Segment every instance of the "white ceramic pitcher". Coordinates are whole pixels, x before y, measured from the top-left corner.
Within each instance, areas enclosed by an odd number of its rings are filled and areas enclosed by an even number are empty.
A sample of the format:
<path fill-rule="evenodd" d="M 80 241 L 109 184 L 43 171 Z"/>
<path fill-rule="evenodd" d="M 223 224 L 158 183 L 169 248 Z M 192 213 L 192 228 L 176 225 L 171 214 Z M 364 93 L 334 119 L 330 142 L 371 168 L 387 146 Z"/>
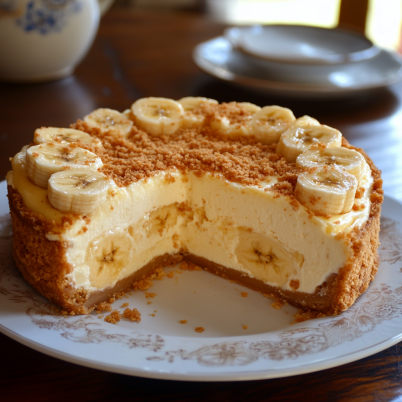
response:
<path fill-rule="evenodd" d="M 72 74 L 76 66 L 84 57 L 92 44 L 98 29 L 100 16 L 109 8 L 114 0 L 0 0 L 0 80 L 27 82 L 46 81 L 61 78 Z"/>

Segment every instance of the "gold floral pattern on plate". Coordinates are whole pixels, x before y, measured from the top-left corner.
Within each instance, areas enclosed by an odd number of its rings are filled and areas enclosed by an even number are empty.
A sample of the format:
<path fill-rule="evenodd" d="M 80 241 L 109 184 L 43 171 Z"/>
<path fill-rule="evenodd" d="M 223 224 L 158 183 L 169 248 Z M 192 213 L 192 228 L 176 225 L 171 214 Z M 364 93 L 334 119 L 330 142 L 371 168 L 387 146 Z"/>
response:
<path fill-rule="evenodd" d="M 278 335 L 279 340 L 271 341 L 247 342 L 243 341 L 237 342 L 224 342 L 202 347 L 193 351 L 188 351 L 181 349 L 173 351 L 166 351 L 164 356 L 158 356 L 148 357 L 148 360 L 155 361 L 166 360 L 173 363 L 176 358 L 187 359 L 196 359 L 199 364 L 206 366 L 232 366 L 237 365 L 241 366 L 250 364 L 260 358 L 273 360 L 294 359 L 304 355 L 313 354 L 324 351 L 330 347 L 337 346 L 347 341 L 352 341 L 368 332 L 373 331 L 375 327 L 385 321 L 402 315 L 402 286 L 392 291 L 388 285 L 382 284 L 371 291 L 369 298 L 362 306 L 350 309 L 339 317 L 331 318 L 329 322 L 320 323 L 317 319 L 317 326 L 287 330 Z"/>

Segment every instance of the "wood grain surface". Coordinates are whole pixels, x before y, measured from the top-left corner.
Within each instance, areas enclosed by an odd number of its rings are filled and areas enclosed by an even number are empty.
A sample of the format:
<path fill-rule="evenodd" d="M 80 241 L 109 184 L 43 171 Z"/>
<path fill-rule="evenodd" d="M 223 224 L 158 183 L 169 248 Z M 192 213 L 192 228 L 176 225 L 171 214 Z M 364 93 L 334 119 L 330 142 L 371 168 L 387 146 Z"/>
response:
<path fill-rule="evenodd" d="M 338 128 L 351 143 L 364 148 L 383 172 L 384 187 L 387 194 L 402 201 L 402 84 L 359 97 L 340 101 L 299 101 L 254 93 L 217 80 L 201 72 L 192 61 L 191 53 L 196 44 L 221 34 L 225 27 L 195 13 L 142 12 L 115 7 L 103 18 L 96 40 L 89 53 L 71 77 L 52 82 L 32 84 L 0 83 L 0 174 L 3 178 L 10 168 L 9 158 L 31 141 L 35 128 L 42 126 L 66 126 L 98 107 L 107 107 L 123 111 L 141 96 L 160 96 L 178 99 L 184 96 L 206 96 L 222 101 L 248 101 L 260 105 L 277 104 L 291 108 L 297 116 L 308 114 L 327 124 Z M 205 400 L 212 401 L 246 400 L 295 401 L 402 401 L 402 343 L 398 344 L 382 352 L 356 362 L 315 373 L 280 379 L 230 383 L 198 383 L 144 379 L 90 369 L 49 357 L 26 347 L 0 334 L 0 401 L 84 401 L 107 400 L 157 401 L 162 400 L 191 401 Z"/>

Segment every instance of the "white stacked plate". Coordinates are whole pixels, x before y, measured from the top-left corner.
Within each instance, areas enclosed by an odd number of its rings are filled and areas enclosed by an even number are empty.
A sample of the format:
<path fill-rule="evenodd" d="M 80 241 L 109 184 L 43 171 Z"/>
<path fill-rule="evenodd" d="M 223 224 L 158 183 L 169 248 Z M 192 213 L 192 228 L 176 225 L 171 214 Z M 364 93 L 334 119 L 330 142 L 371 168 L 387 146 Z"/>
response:
<path fill-rule="evenodd" d="M 196 64 L 207 73 L 217 78 L 260 91 L 292 96 L 315 98 L 325 98 L 349 96 L 391 85 L 402 79 L 402 57 L 395 53 L 380 49 L 372 44 L 366 37 L 347 31 L 304 26 L 280 25 L 256 26 L 234 27 L 226 30 L 224 36 L 216 38 L 200 44 L 194 49 L 193 57 Z"/>

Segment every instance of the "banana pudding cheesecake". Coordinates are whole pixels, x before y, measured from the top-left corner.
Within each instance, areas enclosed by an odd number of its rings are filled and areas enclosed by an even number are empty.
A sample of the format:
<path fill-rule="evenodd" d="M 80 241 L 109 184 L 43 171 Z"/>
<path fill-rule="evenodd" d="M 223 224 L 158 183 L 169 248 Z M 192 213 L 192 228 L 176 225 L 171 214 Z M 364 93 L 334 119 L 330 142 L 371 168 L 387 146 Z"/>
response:
<path fill-rule="evenodd" d="M 191 262 L 215 274 L 229 279 L 298 307 L 328 314 L 338 314 L 350 307 L 367 288 L 377 272 L 380 211 L 383 198 L 381 174 L 364 151 L 350 145 L 338 130 L 327 126 L 308 116 L 295 118 L 291 110 L 277 106 L 260 107 L 249 103 L 219 103 L 212 99 L 187 97 L 178 101 L 162 98 L 141 98 L 123 113 L 108 109 L 97 109 L 68 128 L 42 127 L 34 131 L 33 140 L 11 159 L 12 169 L 7 175 L 8 191 L 13 234 L 13 257 L 25 280 L 44 296 L 71 314 L 86 314 L 117 293 L 131 289 L 161 267 L 183 260 Z"/>

